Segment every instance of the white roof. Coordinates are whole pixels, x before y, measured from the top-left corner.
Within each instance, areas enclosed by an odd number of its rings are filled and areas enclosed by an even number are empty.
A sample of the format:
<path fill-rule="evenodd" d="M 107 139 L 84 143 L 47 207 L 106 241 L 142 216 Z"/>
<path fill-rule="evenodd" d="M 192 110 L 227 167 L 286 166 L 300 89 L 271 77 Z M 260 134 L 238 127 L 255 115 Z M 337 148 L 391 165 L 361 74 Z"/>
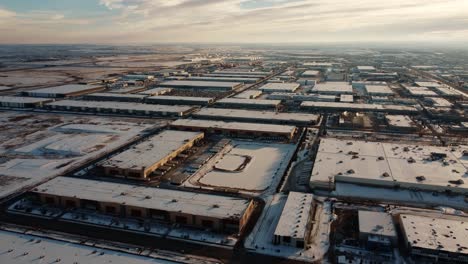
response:
<path fill-rule="evenodd" d="M 136 94 L 125 94 L 115 93 L 111 93 L 105 92 L 107 93 L 94 93 L 86 95 L 87 98 L 97 97 L 106 98 L 129 98 L 142 99 L 146 97 L 146 95 Z"/>
<path fill-rule="evenodd" d="M 296 83 L 274 83 L 270 82 L 272 83 L 268 83 L 260 87 L 259 90 L 261 90 L 265 92 L 284 91 L 288 91 L 293 92 L 299 88 L 300 86 L 300 84 Z"/>
<path fill-rule="evenodd" d="M 85 91 L 98 88 L 103 87 L 102 85 L 92 85 L 72 84 L 69 84 L 65 85 L 40 89 L 39 89 L 26 92 L 29 94 L 57 94 L 66 95 L 72 93 L 81 92 L 85 92 Z"/>
<path fill-rule="evenodd" d="M 429 98 L 434 104 L 434 106 L 439 107 L 451 107 L 454 105 L 451 102 L 443 98 L 437 97 L 431 97 Z"/>
<path fill-rule="evenodd" d="M 174 126 L 197 127 L 202 128 L 223 129 L 236 130 L 249 131 L 263 133 L 273 132 L 274 133 L 284 133 L 289 134 L 295 131 L 296 127 L 294 126 L 281 125 L 265 124 L 254 123 L 236 122 L 229 122 L 219 121 L 191 119 L 179 119 L 170 124 Z"/>
<path fill-rule="evenodd" d="M 172 212 L 179 212 L 193 215 L 211 217 L 222 219 L 238 219 L 242 216 L 248 205 L 249 201 L 245 199 L 173 190 L 124 184 L 67 177 L 58 177 L 50 181 L 37 187 L 34 192 L 64 197 L 73 197 L 95 201 L 122 204 L 143 208 L 160 210 Z"/>
<path fill-rule="evenodd" d="M 431 90 L 426 87 L 413 87 L 407 86 L 406 88 L 409 92 L 411 94 L 415 96 L 438 96 L 438 94 Z"/>
<path fill-rule="evenodd" d="M 359 213 L 359 232 L 374 235 L 389 237 L 395 237 L 397 236 L 395 228 L 391 214 L 383 212 L 367 211 L 359 210 L 358 215 Z"/>
<path fill-rule="evenodd" d="M 121 109 L 140 111 L 166 112 L 170 112 L 177 113 L 185 112 L 194 108 L 190 106 L 184 106 L 162 105 L 147 104 L 124 102 L 95 101 L 73 100 L 62 100 L 47 104 L 51 106 L 77 107 L 93 108 L 112 109 L 118 110 Z"/>
<path fill-rule="evenodd" d="M 0 254 L 0 263 L 9 264 L 49 263 L 65 263 L 69 264 L 76 263 L 102 263 L 125 264 L 131 263 L 134 264 L 143 264 L 147 263 L 160 264 L 175 264 L 176 262 L 153 258 L 140 255 L 135 255 L 109 249 L 102 249 L 80 244 L 37 236 L 30 234 L 19 233 L 0 230 L 0 250 L 3 254 Z"/>
<path fill-rule="evenodd" d="M 258 90 L 247 90 L 243 92 L 238 94 L 232 98 L 243 99 L 251 99 L 253 97 L 257 97 L 261 95 L 262 93 L 262 91 Z"/>
<path fill-rule="evenodd" d="M 415 82 L 416 84 L 417 85 L 421 87 L 431 87 L 433 88 L 442 86 L 443 85 L 436 82 L 430 81 L 418 81 L 420 82 Z"/>
<path fill-rule="evenodd" d="M 385 84 L 386 85 L 368 85 L 366 84 L 365 86 L 368 94 L 373 95 L 391 95 L 395 93 Z"/>
<path fill-rule="evenodd" d="M 457 90 L 446 87 L 438 87 L 434 89 L 437 89 L 442 95 L 447 96 L 462 96 L 462 94 Z"/>
<path fill-rule="evenodd" d="M 419 216 L 415 215 L 401 214 L 400 217 L 401 224 L 407 241 L 412 248 L 418 248 L 462 254 L 468 254 L 468 221 L 453 220 L 445 219 L 439 217 L 437 218 L 426 216 Z"/>
<path fill-rule="evenodd" d="M 354 102 L 354 97 L 353 95 L 345 94 L 341 94 L 340 97 L 340 102 L 345 102 L 350 103 Z"/>
<path fill-rule="evenodd" d="M 281 103 L 281 100 L 273 100 L 253 99 L 247 99 L 229 98 L 224 98 L 222 99 L 217 101 L 216 103 L 221 104 L 226 104 L 253 105 L 273 106 L 275 106 Z"/>
<path fill-rule="evenodd" d="M 361 71 L 374 71 L 377 69 L 373 66 L 357 66 L 357 69 Z"/>
<path fill-rule="evenodd" d="M 213 108 L 204 108 L 199 111 L 193 114 L 193 116 L 208 117 L 229 117 L 239 119 L 250 119 L 267 120 L 290 121 L 294 121 L 305 122 L 309 123 L 318 121 L 319 115 L 302 113 L 281 113 L 270 111 L 261 111 L 249 110 L 235 109 Z"/>
<path fill-rule="evenodd" d="M 309 70 L 305 71 L 303 74 L 302 72 L 302 76 L 315 76 L 320 75 L 320 71 L 314 70 Z"/>
<path fill-rule="evenodd" d="M 219 70 L 221 71 L 216 71 L 213 73 L 218 74 L 222 74 L 239 75 L 250 75 L 265 76 L 271 74 L 268 72 L 264 72 L 248 71 L 244 71 L 226 70 Z"/>
<path fill-rule="evenodd" d="M 259 79 L 258 78 L 254 78 L 234 77 L 229 77 L 211 76 L 192 76 L 194 77 L 189 77 L 184 80 L 204 81 L 215 81 L 224 82 L 228 81 L 237 82 L 255 82 Z"/>
<path fill-rule="evenodd" d="M 275 230 L 274 235 L 277 236 L 289 237 L 302 240 L 305 239 L 307 229 L 307 225 L 309 221 L 313 199 L 313 194 L 309 194 L 296 192 L 289 192 L 288 198 L 281 214 L 281 216 Z"/>
<path fill-rule="evenodd" d="M 354 183 L 378 185 L 386 187 L 393 187 L 397 185 L 401 187 L 422 189 L 432 191 L 444 191 L 448 189 L 457 192 L 468 192 L 468 183 L 456 184 L 448 181 L 456 181 L 468 177 L 468 161 L 462 157 L 463 150 L 467 150 L 468 146 L 450 147 L 420 146 L 415 145 L 343 140 L 326 138 L 321 140 L 311 179 L 312 186 L 315 182 L 327 182 L 331 180 Z M 445 162 L 441 160 L 431 160 L 432 152 L 446 154 Z M 418 176 L 424 176 L 425 180 L 418 180 Z"/>
<path fill-rule="evenodd" d="M 39 98 L 29 97 L 11 96 L 0 96 L 0 103 L 38 103 L 51 101 L 51 99 L 47 98 Z"/>
<path fill-rule="evenodd" d="M 390 126 L 399 127 L 414 127 L 414 123 L 409 116 L 405 115 L 386 115 L 386 119 Z"/>
<path fill-rule="evenodd" d="M 392 111 L 417 112 L 418 111 L 414 106 L 394 105 L 368 104 L 362 103 L 361 104 L 355 103 L 356 104 L 351 103 L 329 102 L 303 102 L 300 107 L 311 107 L 321 109 L 319 108 L 326 109 L 333 109 L 347 111 L 351 110 L 360 111 L 377 111 L 381 112 Z"/>
<path fill-rule="evenodd" d="M 337 93 L 353 93 L 353 89 L 351 85 L 349 83 L 345 82 L 323 82 L 325 83 L 320 83 L 316 84 L 312 90 L 314 92 L 323 93 L 321 92 L 332 93 L 330 92 Z"/>
<path fill-rule="evenodd" d="M 205 87 L 206 88 L 215 87 L 232 88 L 236 86 L 241 85 L 241 83 L 237 82 L 224 82 L 204 81 L 189 81 L 179 80 L 176 80 L 172 81 L 167 81 L 160 84 L 161 87 L 190 87 L 201 88 Z"/>
<path fill-rule="evenodd" d="M 197 132 L 190 132 L 170 130 L 166 130 L 158 134 L 109 159 L 102 163 L 102 166 L 106 167 L 139 170 L 143 170 L 153 165 L 168 156 L 191 140 L 195 139 L 204 134 Z"/>
<path fill-rule="evenodd" d="M 181 96 L 167 96 L 164 95 L 160 96 L 155 96 L 149 97 L 146 99 L 164 100 L 168 100 L 175 101 L 173 100 L 184 101 L 193 101 L 206 103 L 210 102 L 214 100 L 214 98 L 204 97 L 199 97 Z"/>

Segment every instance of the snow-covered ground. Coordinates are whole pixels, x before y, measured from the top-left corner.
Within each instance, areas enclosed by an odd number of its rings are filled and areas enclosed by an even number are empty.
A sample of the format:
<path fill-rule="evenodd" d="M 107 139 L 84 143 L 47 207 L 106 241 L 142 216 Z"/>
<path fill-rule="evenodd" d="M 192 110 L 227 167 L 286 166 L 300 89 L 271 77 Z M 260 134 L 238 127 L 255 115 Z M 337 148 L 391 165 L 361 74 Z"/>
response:
<path fill-rule="evenodd" d="M 188 181 L 184 185 L 190 187 L 196 187 L 201 186 L 208 189 L 219 188 L 226 188 L 239 190 L 240 192 L 257 194 L 265 191 L 270 188 L 274 190 L 284 174 L 287 167 L 294 153 L 296 146 L 292 144 L 284 144 L 257 142 L 234 140 L 231 144 L 216 156 Z"/>
<path fill-rule="evenodd" d="M 0 114 L 0 153 L 1 157 L 0 162 L 0 197 L 8 195 L 18 190 L 35 184 L 47 179 L 61 174 L 69 169 L 79 166 L 84 163 L 112 151 L 138 137 L 145 130 L 159 125 L 156 121 L 126 120 L 113 118 L 93 117 L 75 117 L 66 115 L 44 114 L 32 114 L 5 112 Z"/>

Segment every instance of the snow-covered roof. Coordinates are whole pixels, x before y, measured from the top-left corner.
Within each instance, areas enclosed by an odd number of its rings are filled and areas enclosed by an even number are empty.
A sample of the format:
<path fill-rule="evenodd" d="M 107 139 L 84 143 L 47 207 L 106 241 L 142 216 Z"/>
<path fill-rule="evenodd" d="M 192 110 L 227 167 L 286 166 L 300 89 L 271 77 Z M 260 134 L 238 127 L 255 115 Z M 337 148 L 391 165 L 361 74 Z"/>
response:
<path fill-rule="evenodd" d="M 430 81 L 417 81 L 419 82 L 415 82 L 415 84 L 421 87 L 429 87 L 434 88 L 442 86 L 442 84 L 436 82 Z"/>
<path fill-rule="evenodd" d="M 367 85 L 367 84 L 365 85 L 367 93 L 371 95 L 393 95 L 394 93 L 386 84 L 384 85 Z"/>
<path fill-rule="evenodd" d="M 260 87 L 259 90 L 261 90 L 265 92 L 286 91 L 293 92 L 299 88 L 301 84 L 297 83 L 274 83 L 270 82 Z"/>
<path fill-rule="evenodd" d="M 412 248 L 420 248 L 429 250 L 442 251 L 461 254 L 468 254 L 468 221 L 453 220 L 440 218 L 441 217 L 433 218 L 435 217 L 413 215 L 405 214 L 401 214 L 400 217 L 401 224 L 407 241 Z"/>
<path fill-rule="evenodd" d="M 170 88 L 154 88 L 144 91 L 140 92 L 137 94 L 150 95 L 157 95 L 167 93 L 172 91 L 174 89 Z"/>
<path fill-rule="evenodd" d="M 413 106 L 395 105 L 370 104 L 360 103 L 352 103 L 330 102 L 314 102 L 305 102 L 301 103 L 301 107 L 322 109 L 326 109 L 348 111 L 365 111 L 386 112 L 390 112 L 395 111 L 400 112 L 415 113 L 419 111 Z"/>
<path fill-rule="evenodd" d="M 255 123 L 235 122 L 214 121 L 210 120 L 186 119 L 179 119 L 170 124 L 173 126 L 182 127 L 194 127 L 203 128 L 222 129 L 244 131 L 250 131 L 260 133 L 279 133 L 290 134 L 297 130 L 295 126 L 280 125 L 266 124 Z"/>
<path fill-rule="evenodd" d="M 349 94 L 341 94 L 340 97 L 340 102 L 343 102 L 350 103 L 354 102 L 354 96 Z"/>
<path fill-rule="evenodd" d="M 140 94 L 128 94 L 112 93 L 104 92 L 102 93 L 95 93 L 89 94 L 85 96 L 87 99 L 98 98 L 120 98 L 124 99 L 128 98 L 135 99 L 143 99 L 147 96 Z"/>
<path fill-rule="evenodd" d="M 390 126 L 399 127 L 414 127 L 414 123 L 409 116 L 405 115 L 386 115 L 386 119 Z"/>
<path fill-rule="evenodd" d="M 308 70 L 304 72 L 304 74 L 303 72 L 301 76 L 306 76 L 304 77 L 311 76 L 316 76 L 320 75 L 320 71 L 314 70 Z"/>
<path fill-rule="evenodd" d="M 302 193 L 296 192 L 289 192 L 288 198 L 281 214 L 281 216 L 274 233 L 275 236 L 289 237 L 297 239 L 304 240 L 306 236 L 307 226 L 311 214 L 311 210 L 313 199 L 313 194 Z"/>
<path fill-rule="evenodd" d="M 28 94 L 40 96 L 41 95 L 66 95 L 79 92 L 85 92 L 89 90 L 92 90 L 100 88 L 105 86 L 99 85 L 93 85 L 71 84 L 67 84 L 67 85 L 45 88 L 30 91 L 24 92 Z"/>
<path fill-rule="evenodd" d="M 357 66 L 357 69 L 360 71 L 374 71 L 377 69 L 373 66 Z"/>
<path fill-rule="evenodd" d="M 411 95 L 416 96 L 438 96 L 438 94 L 431 90 L 426 87 L 414 87 L 406 86 L 406 88 Z"/>
<path fill-rule="evenodd" d="M 0 263 L 9 264 L 46 263 L 89 263 L 138 264 L 152 263 L 155 264 L 175 264 L 175 262 L 138 255 L 135 255 L 109 249 L 101 249 L 85 245 L 41 237 L 30 234 L 19 233 L 1 230 L 0 233 L 0 250 L 3 254 L 0 254 Z"/>
<path fill-rule="evenodd" d="M 226 82 L 204 81 L 189 81 L 179 80 L 176 80 L 172 81 L 167 81 L 160 84 L 161 87 L 171 87 L 175 88 L 182 87 L 205 88 L 228 88 L 232 89 L 237 86 L 241 85 L 241 83 L 237 82 Z"/>
<path fill-rule="evenodd" d="M 181 96 L 152 96 L 147 98 L 148 100 L 165 101 L 163 100 L 174 101 L 180 101 L 182 102 L 187 101 L 191 102 L 208 103 L 212 102 L 214 99 L 215 98 L 203 97 L 199 97 Z"/>
<path fill-rule="evenodd" d="M 228 98 L 224 98 L 218 101 L 215 103 L 220 104 L 228 104 L 247 105 L 255 105 L 266 106 L 270 106 L 274 107 L 281 103 L 281 100 L 273 100 L 253 99 L 246 99 Z"/>
<path fill-rule="evenodd" d="M 359 216 L 359 232 L 372 235 L 376 235 L 395 238 L 397 236 L 395 228 L 391 214 L 383 212 L 367 211 L 359 210 L 358 214 Z"/>
<path fill-rule="evenodd" d="M 11 96 L 0 96 L 0 103 L 27 103 L 31 104 L 47 102 L 51 101 L 51 99 L 47 98 L 39 98 L 29 97 Z"/>
<path fill-rule="evenodd" d="M 314 114 L 300 113 L 281 113 L 270 111 L 262 111 L 250 110 L 236 109 L 214 108 L 204 108 L 199 111 L 193 114 L 193 116 L 208 118 L 229 118 L 233 119 L 258 120 L 262 120 L 269 121 L 273 120 L 278 121 L 292 121 L 307 123 L 315 123 L 319 120 L 319 115 Z"/>
<path fill-rule="evenodd" d="M 238 94 L 232 98 L 243 99 L 254 99 L 256 97 L 260 96 L 262 93 L 262 91 L 258 90 L 247 90 L 243 92 L 239 94 Z"/>
<path fill-rule="evenodd" d="M 312 90 L 313 92 L 322 93 L 334 93 L 338 94 L 345 93 L 351 94 L 353 93 L 353 89 L 351 85 L 349 83 L 345 82 L 323 82 L 325 83 L 320 83 L 316 84 Z"/>
<path fill-rule="evenodd" d="M 139 170 L 143 170 L 153 165 L 171 154 L 182 147 L 188 142 L 203 136 L 203 133 L 170 130 L 166 130 L 158 134 L 109 159 L 102 163 L 103 168 L 104 167 Z"/>
<path fill-rule="evenodd" d="M 259 79 L 258 78 L 254 78 L 234 77 L 228 77 L 210 76 L 196 76 L 192 77 L 189 77 L 184 80 L 201 81 L 215 81 L 224 82 L 228 81 L 233 82 L 240 82 L 242 83 L 255 82 Z"/>
<path fill-rule="evenodd" d="M 74 197 L 87 200 L 120 204 L 143 208 L 161 210 L 171 212 L 177 212 L 199 216 L 211 217 L 221 219 L 240 219 L 248 207 L 249 201 L 245 199 L 190 192 L 157 188 L 115 183 L 113 182 L 99 181 L 67 177 L 58 177 L 50 181 L 35 188 L 33 192 L 63 197 Z"/>

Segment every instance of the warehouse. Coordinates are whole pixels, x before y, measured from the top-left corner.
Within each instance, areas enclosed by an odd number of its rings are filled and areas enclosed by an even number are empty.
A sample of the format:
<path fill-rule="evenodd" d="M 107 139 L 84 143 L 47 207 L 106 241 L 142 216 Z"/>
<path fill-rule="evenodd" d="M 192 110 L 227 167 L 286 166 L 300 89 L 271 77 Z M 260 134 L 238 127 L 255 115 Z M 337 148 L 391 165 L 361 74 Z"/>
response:
<path fill-rule="evenodd" d="M 218 100 L 215 104 L 216 106 L 230 108 L 237 108 L 260 109 L 275 109 L 280 106 L 281 102 L 281 100 L 275 100 L 253 99 L 246 99 L 228 98 L 224 98 L 220 100 Z"/>
<path fill-rule="evenodd" d="M 468 174 L 468 162 L 463 156 L 467 146 L 451 147 L 423 146 L 402 144 L 356 141 L 347 141 L 327 138 L 321 140 L 318 152 L 310 181 L 310 188 L 334 189 L 336 183 L 350 183 L 387 188 L 402 188 L 433 192 L 449 192 L 463 194 L 468 194 L 468 184 L 463 180 Z"/>
<path fill-rule="evenodd" d="M 382 112 L 400 114 L 418 114 L 418 109 L 413 106 L 394 105 L 390 105 L 355 103 L 348 103 L 330 102 L 328 103 L 324 102 L 303 102 L 300 107 L 306 110 L 319 111 L 339 111 L 362 112 Z"/>
<path fill-rule="evenodd" d="M 162 95 L 168 93 L 169 93 L 173 90 L 170 88 L 155 88 L 151 89 L 139 92 L 138 94 L 153 96 Z"/>
<path fill-rule="evenodd" d="M 304 193 L 294 192 L 290 192 L 278 223 L 274 233 L 274 244 L 278 244 L 300 248 L 305 248 L 308 242 L 310 230 L 312 225 L 313 205 L 313 195 Z"/>
<path fill-rule="evenodd" d="M 318 124 L 320 117 L 321 116 L 313 114 L 297 113 L 281 113 L 270 111 L 260 111 L 237 109 L 211 108 L 204 108 L 199 111 L 194 113 L 192 116 L 195 118 L 215 120 L 237 121 L 244 122 L 253 122 L 277 124 L 283 124 L 301 126 L 307 126 L 314 125 Z"/>
<path fill-rule="evenodd" d="M 198 76 L 194 77 L 189 77 L 184 80 L 199 81 L 206 81 L 225 82 L 230 82 L 249 83 L 254 83 L 258 81 L 260 79 L 256 78 L 252 78 L 234 77 L 222 77 L 202 76 L 200 77 Z"/>
<path fill-rule="evenodd" d="M 190 131 L 202 131 L 211 134 L 224 134 L 232 136 L 247 137 L 254 137 L 277 138 L 292 140 L 296 134 L 297 130 L 296 126 L 278 125 L 264 124 L 252 123 L 230 122 L 206 120 L 183 119 L 179 119 L 169 124 L 172 128 Z"/>
<path fill-rule="evenodd" d="M 253 202 L 245 199 L 220 196 L 181 191 L 108 182 L 66 177 L 58 177 L 34 189 L 34 193 L 39 196 L 40 202 L 60 207 L 93 209 L 105 214 L 136 218 L 149 218 L 173 224 L 185 225 L 222 232 L 232 232 L 236 234 L 241 233 L 253 210 Z"/>
<path fill-rule="evenodd" d="M 245 91 L 240 93 L 232 97 L 232 98 L 241 99 L 255 99 L 262 95 L 262 91 L 256 90 L 247 90 Z"/>
<path fill-rule="evenodd" d="M 154 104 L 171 105 L 200 105 L 205 106 L 213 103 L 215 98 L 201 97 L 177 96 L 153 96 L 151 97 L 147 97 L 145 100 L 146 103 Z"/>
<path fill-rule="evenodd" d="M 259 88 L 259 90 L 263 91 L 264 93 L 283 92 L 295 92 L 298 88 L 299 90 L 300 84 L 298 83 L 267 83 Z"/>
<path fill-rule="evenodd" d="M 403 132 L 412 132 L 417 131 L 418 127 L 409 116 L 405 115 L 386 115 L 386 120 L 390 129 Z"/>
<path fill-rule="evenodd" d="M 417 97 L 435 97 L 439 96 L 438 94 L 431 90 L 426 87 L 420 87 L 404 86 L 409 93 L 411 95 Z"/>
<path fill-rule="evenodd" d="M 204 81 L 191 81 L 177 80 L 172 81 L 167 81 L 160 84 L 161 87 L 166 87 L 176 89 L 200 90 L 219 91 L 231 91 L 235 89 L 239 88 L 244 84 L 237 82 L 226 82 Z"/>
<path fill-rule="evenodd" d="M 36 97 L 55 98 L 62 98 L 75 96 L 79 96 L 100 91 L 104 90 L 106 86 L 96 85 L 89 85 L 73 84 L 64 85 L 40 89 L 29 91 L 25 91 L 21 92 L 21 95 Z"/>
<path fill-rule="evenodd" d="M 267 75 L 258 75 L 246 73 L 238 74 L 234 74 L 219 72 L 216 73 L 204 74 L 202 75 L 205 77 L 214 77 L 233 78 L 253 78 L 257 79 L 259 78 L 263 78 Z"/>
<path fill-rule="evenodd" d="M 185 116 L 194 110 L 194 108 L 190 106 L 179 106 L 157 105 L 123 102 L 114 102 L 92 101 L 66 100 L 45 104 L 46 109 L 62 111 L 85 112 L 111 114 L 136 115 L 139 116 Z"/>
<path fill-rule="evenodd" d="M 303 77 L 318 77 L 320 75 L 320 71 L 314 70 L 308 70 L 304 72 L 300 75 Z"/>
<path fill-rule="evenodd" d="M 311 94 L 286 93 L 272 93 L 267 96 L 267 99 L 272 100 L 291 100 L 297 102 L 309 101 L 330 102 L 336 102 L 338 98 L 334 95 Z"/>
<path fill-rule="evenodd" d="M 96 101 L 108 101 L 127 102 L 143 102 L 146 96 L 145 95 L 137 94 L 129 94 L 109 93 L 92 93 L 94 94 L 90 94 L 83 96 L 84 101 L 85 100 Z"/>
<path fill-rule="evenodd" d="M 388 249 L 397 244 L 397 235 L 394 223 L 391 214 L 385 212 L 367 211 L 359 210 L 358 214 L 359 224 L 359 234 L 360 240 L 364 242 L 367 248 L 371 250 L 378 249 Z"/>
<path fill-rule="evenodd" d="M 141 92 L 146 90 L 146 87 L 144 86 L 123 86 L 125 87 L 110 90 L 105 92 L 109 93 L 124 94 L 131 94 Z"/>
<path fill-rule="evenodd" d="M 14 108 L 29 108 L 40 107 L 44 104 L 52 101 L 51 99 L 41 98 L 22 97 L 12 96 L 0 96 L 0 105 L 1 107 Z"/>
<path fill-rule="evenodd" d="M 312 92 L 322 94 L 336 95 L 345 94 L 353 94 L 353 89 L 351 85 L 345 82 L 327 82 L 323 83 L 320 83 L 316 84 L 312 90 Z"/>
<path fill-rule="evenodd" d="M 166 130 L 144 141 L 121 153 L 106 160 L 99 165 L 107 176 L 115 176 L 143 180 L 148 179 L 149 175 L 176 157 L 184 151 L 194 146 L 194 144 L 205 137 L 203 133 L 195 132 L 187 132 L 170 130 Z"/>
<path fill-rule="evenodd" d="M 248 71 L 241 71 L 227 70 L 223 70 L 221 71 L 216 71 L 213 73 L 211 74 L 220 74 L 237 76 L 240 75 L 247 75 L 263 77 L 267 76 L 271 73 L 267 72 Z"/>
<path fill-rule="evenodd" d="M 155 78 L 155 76 L 154 75 L 138 74 L 128 74 L 123 76 L 123 79 L 128 80 L 137 81 L 141 81 L 154 80 Z"/>
<path fill-rule="evenodd" d="M 375 96 L 390 96 L 394 95 L 394 93 L 386 84 L 384 85 L 367 85 L 366 83 L 365 88 L 366 90 L 368 95 Z"/>
<path fill-rule="evenodd" d="M 443 262 L 452 263 L 464 263 L 468 262 L 468 220 L 463 218 L 459 220 L 451 219 L 438 218 L 427 216 L 401 214 L 399 219 L 406 246 L 409 250 L 413 258 L 418 259 L 422 258 L 428 262 L 435 263 Z"/>

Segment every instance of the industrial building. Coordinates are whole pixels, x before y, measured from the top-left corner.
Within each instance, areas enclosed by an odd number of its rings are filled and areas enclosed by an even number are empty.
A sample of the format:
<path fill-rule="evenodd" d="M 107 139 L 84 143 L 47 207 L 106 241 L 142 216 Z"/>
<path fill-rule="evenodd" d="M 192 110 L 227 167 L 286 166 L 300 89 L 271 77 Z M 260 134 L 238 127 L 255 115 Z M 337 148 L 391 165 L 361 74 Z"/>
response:
<path fill-rule="evenodd" d="M 91 85 L 73 84 L 64 85 L 28 91 L 21 92 L 21 95 L 29 96 L 33 97 L 54 98 L 63 98 L 68 97 L 79 96 L 100 91 L 104 90 L 106 86 L 98 85 Z"/>
<path fill-rule="evenodd" d="M 40 107 L 44 105 L 44 104 L 52 101 L 52 99 L 42 98 L 21 97 L 17 96 L 0 96 L 0 105 L 1 107 L 12 108 L 31 108 Z"/>
<path fill-rule="evenodd" d="M 37 187 L 33 191 L 42 203 L 58 207 L 69 208 L 85 208 L 89 210 L 95 210 L 104 214 L 134 218 L 148 218 L 172 224 L 178 224 L 184 226 L 189 226 L 223 232 L 241 233 L 253 210 L 253 202 L 245 199 L 220 196 L 181 191 L 108 182 L 66 177 L 59 177 Z"/>
<path fill-rule="evenodd" d="M 232 75 L 243 75 L 241 76 L 247 75 L 263 77 L 267 76 L 271 74 L 270 72 L 266 72 L 250 71 L 244 71 L 226 70 L 222 70 L 220 71 L 216 71 L 211 74 L 215 74 Z"/>
<path fill-rule="evenodd" d="M 45 108 L 52 110 L 62 111 L 85 112 L 108 114 L 121 114 L 126 115 L 149 116 L 185 116 L 194 110 L 194 108 L 190 106 L 178 106 L 158 105 L 123 102 L 88 101 L 76 100 L 64 100 L 46 104 Z"/>
<path fill-rule="evenodd" d="M 215 98 L 201 97 L 177 96 L 153 96 L 151 97 L 147 97 L 145 100 L 146 103 L 154 104 L 173 105 L 200 105 L 205 106 L 213 103 Z"/>
<path fill-rule="evenodd" d="M 154 80 L 155 78 L 155 76 L 154 75 L 140 74 L 128 74 L 123 76 L 123 79 L 128 80 L 137 81 L 141 81 Z"/>
<path fill-rule="evenodd" d="M 243 83 L 235 82 L 226 82 L 204 81 L 193 81 L 177 80 L 172 81 L 167 81 L 160 84 L 161 87 L 166 87 L 175 89 L 196 90 L 220 91 L 226 92 L 227 91 L 231 91 L 236 89 L 242 87 Z"/>
<path fill-rule="evenodd" d="M 298 83 L 267 83 L 259 88 L 259 90 L 263 91 L 264 93 L 283 92 L 295 92 L 298 88 L 299 90 L 300 84 Z"/>
<path fill-rule="evenodd" d="M 316 70 L 308 70 L 304 72 L 300 75 L 303 77 L 318 77 L 320 75 L 320 71 Z"/>
<path fill-rule="evenodd" d="M 281 100 L 275 100 L 253 99 L 247 99 L 227 98 L 223 98 L 223 99 L 216 101 L 215 105 L 220 107 L 231 108 L 236 108 L 259 109 L 275 109 L 280 106 L 281 102 Z"/>
<path fill-rule="evenodd" d="M 208 134 L 223 134 L 231 136 L 250 137 L 279 138 L 292 140 L 296 134 L 297 130 L 296 126 L 279 125 L 237 122 L 230 122 L 206 120 L 184 119 L 179 119 L 169 124 L 173 128 L 188 131 L 202 131 Z"/>
<path fill-rule="evenodd" d="M 153 96 L 164 95 L 162 94 L 170 93 L 172 90 L 172 88 L 155 88 L 151 89 L 139 92 L 139 94 Z"/>
<path fill-rule="evenodd" d="M 170 130 L 166 130 L 144 141 L 121 153 L 106 160 L 99 165 L 107 176 L 123 177 L 142 180 L 148 179 L 151 173 L 157 170 L 186 150 L 194 146 L 195 143 L 204 137 L 204 133 L 194 132 L 187 132 Z"/>
<path fill-rule="evenodd" d="M 405 115 L 386 115 L 385 117 L 388 124 L 389 128 L 396 131 L 407 132 L 413 132 L 417 130 L 418 130 L 418 126 L 416 124 L 409 116 Z"/>
<path fill-rule="evenodd" d="M 468 186 L 464 179 L 468 172 L 468 163 L 465 157 L 466 146 L 450 147 L 443 147 L 374 142 L 342 140 L 326 138 L 321 140 L 310 180 L 310 187 L 331 190 L 335 189 L 336 184 L 347 183 L 386 188 L 400 188 L 432 192 L 447 192 L 463 194 L 468 194 Z"/>
<path fill-rule="evenodd" d="M 387 84 L 383 85 L 370 85 L 366 84 L 365 87 L 367 94 L 373 96 L 390 96 L 394 95 L 394 93 Z"/>
<path fill-rule="evenodd" d="M 270 93 L 272 94 L 268 94 L 267 99 L 272 100 L 279 100 L 292 101 L 299 102 L 308 101 L 329 102 L 336 102 L 337 100 L 337 96 L 335 95 L 310 94 L 286 93 Z"/>
<path fill-rule="evenodd" d="M 131 94 L 141 92 L 146 90 L 146 87 L 144 86 L 136 86 L 130 85 L 132 86 L 125 86 L 121 88 L 113 89 L 105 92 L 107 93 L 124 94 Z"/>
<path fill-rule="evenodd" d="M 420 260 L 435 263 L 445 262 L 458 263 L 464 263 L 468 262 L 468 221 L 465 219 L 459 220 L 417 215 L 401 214 L 399 219 L 405 243 L 410 252 L 411 256 L 416 260 Z"/>
<path fill-rule="evenodd" d="M 90 94 L 83 96 L 84 101 L 85 100 L 96 101 L 108 101 L 127 102 L 143 102 L 146 97 L 146 95 L 138 94 L 129 94 L 109 93 L 92 93 L 94 94 Z"/>
<path fill-rule="evenodd" d="M 301 126 L 309 126 L 318 124 L 320 117 L 319 115 L 303 113 L 281 113 L 270 111 L 262 111 L 248 110 L 236 109 L 214 108 L 204 108 L 199 111 L 192 114 L 194 118 L 217 120 L 230 121 L 253 122 L 277 124 L 283 124 Z"/>
<path fill-rule="evenodd" d="M 232 98 L 241 99 L 255 99 L 262 95 L 262 91 L 256 90 L 247 90 L 245 91 L 240 93 L 232 97 Z"/>
<path fill-rule="evenodd" d="M 340 111 L 363 112 L 381 112 L 399 114 L 416 114 L 419 112 L 417 108 L 413 106 L 408 106 L 388 104 L 383 105 L 381 104 L 347 103 L 333 102 L 303 102 L 300 107 L 305 110 L 320 111 Z"/>
<path fill-rule="evenodd" d="M 236 77 L 223 77 L 205 76 L 197 76 L 193 77 L 189 77 L 184 80 L 199 81 L 206 81 L 225 82 L 230 82 L 249 83 L 254 83 L 258 81 L 260 79 L 256 78 L 252 78 Z"/>
<path fill-rule="evenodd" d="M 274 233 L 274 244 L 278 244 L 300 248 L 305 248 L 307 244 L 312 224 L 313 206 L 313 195 L 304 193 L 294 192 L 290 192 L 278 223 Z"/>
<path fill-rule="evenodd" d="M 312 92 L 322 94 L 336 95 L 345 94 L 353 94 L 353 90 L 352 86 L 348 83 L 344 82 L 326 82 L 324 83 L 320 83 L 316 84 L 312 90 Z"/>
<path fill-rule="evenodd" d="M 358 214 L 359 224 L 359 236 L 361 241 L 363 241 L 368 249 L 390 249 L 392 246 L 397 245 L 398 240 L 396 231 L 392 216 L 391 214 L 384 212 L 369 211 L 359 210 Z"/>

